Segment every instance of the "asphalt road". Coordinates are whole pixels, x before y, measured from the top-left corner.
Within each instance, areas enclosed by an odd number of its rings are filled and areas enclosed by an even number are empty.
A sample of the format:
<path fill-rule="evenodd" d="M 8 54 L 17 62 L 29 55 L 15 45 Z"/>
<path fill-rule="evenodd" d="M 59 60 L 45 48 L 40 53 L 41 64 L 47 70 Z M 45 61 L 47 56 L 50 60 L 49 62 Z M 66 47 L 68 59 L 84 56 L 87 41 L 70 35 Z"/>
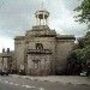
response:
<path fill-rule="evenodd" d="M 86 85 L 77 85 L 67 84 L 63 84 L 58 82 L 52 83 L 54 82 L 44 81 L 30 80 L 23 78 L 24 79 L 21 78 L 9 76 L 0 76 L 0 90 L 90 90 L 90 86 Z"/>

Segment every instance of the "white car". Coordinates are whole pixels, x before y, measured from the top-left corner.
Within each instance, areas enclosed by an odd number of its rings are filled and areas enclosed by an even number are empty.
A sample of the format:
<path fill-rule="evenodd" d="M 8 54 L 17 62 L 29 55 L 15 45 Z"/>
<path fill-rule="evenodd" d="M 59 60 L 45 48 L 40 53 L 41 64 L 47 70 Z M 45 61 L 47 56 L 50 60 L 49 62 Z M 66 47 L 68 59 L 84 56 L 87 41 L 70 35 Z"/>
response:
<path fill-rule="evenodd" d="M 88 74 L 86 73 L 88 72 L 84 71 L 80 73 L 80 76 L 86 76 Z"/>

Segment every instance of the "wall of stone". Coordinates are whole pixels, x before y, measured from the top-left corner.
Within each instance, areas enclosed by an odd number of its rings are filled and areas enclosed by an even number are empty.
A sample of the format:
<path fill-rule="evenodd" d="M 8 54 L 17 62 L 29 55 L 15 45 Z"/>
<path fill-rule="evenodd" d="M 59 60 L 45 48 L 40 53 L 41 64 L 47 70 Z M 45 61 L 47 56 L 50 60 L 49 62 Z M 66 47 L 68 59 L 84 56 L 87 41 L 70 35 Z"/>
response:
<path fill-rule="evenodd" d="M 1 55 L 0 57 L 0 68 L 1 70 L 2 60 Z"/>
<path fill-rule="evenodd" d="M 7 57 L 3 57 L 5 58 L 0 57 L 0 69 L 4 70 L 5 69 L 9 70 L 9 64 L 8 66 L 9 62 L 8 64 L 8 58 Z"/>
<path fill-rule="evenodd" d="M 29 49 L 35 49 L 35 44 L 38 43 L 42 43 L 44 47 L 44 49 L 52 49 L 53 51 L 54 45 L 55 40 L 54 37 L 30 37 L 28 40 L 29 45 L 28 43 Z"/>
<path fill-rule="evenodd" d="M 9 70 L 9 72 L 11 72 L 12 66 L 12 60 L 13 62 L 12 56 L 12 52 L 6 53 L 8 52 L 3 53 L 3 51 L 0 55 L 0 69 L 3 69 L 1 68 Z"/>
<path fill-rule="evenodd" d="M 24 40 L 19 39 L 21 40 L 15 40 L 15 59 L 17 63 L 17 70 L 21 70 L 19 69 L 23 67 L 23 65 L 25 65 L 24 61 L 26 60 L 24 59 L 28 59 L 25 57 L 25 50 L 28 49 L 36 49 L 35 44 L 38 43 L 42 43 L 44 48 L 44 49 L 48 49 L 52 51 L 52 60 L 53 58 L 52 62 L 53 61 L 55 60 L 54 55 L 55 57 L 55 38 L 53 37 L 29 37 L 31 38 L 27 38 Z M 53 67 L 53 62 L 52 64 Z M 54 68 L 53 69 L 54 71 Z"/>
<path fill-rule="evenodd" d="M 13 52 L 11 57 L 11 61 L 9 60 L 11 64 L 11 67 L 12 73 L 16 73 L 17 67 L 17 63 L 15 55 L 15 52 Z"/>
<path fill-rule="evenodd" d="M 17 64 L 17 68 L 18 72 L 19 70 L 24 68 L 24 59 L 25 53 L 24 55 L 25 47 L 25 41 L 23 40 L 15 40 L 15 59 Z"/>
<path fill-rule="evenodd" d="M 71 52 L 74 45 L 74 40 L 72 39 L 66 39 L 68 38 L 62 39 L 62 38 L 60 39 L 55 36 L 36 36 L 32 35 L 32 32 L 29 37 L 29 35 L 27 35 L 23 38 L 17 39 L 15 41 L 15 59 L 17 63 L 17 69 L 18 71 L 24 67 L 25 65 L 25 70 L 27 74 L 33 74 L 33 75 L 42 73 L 43 74 L 45 75 L 49 73 L 48 72 L 49 70 L 51 74 L 55 74 L 55 71 L 59 71 L 58 72 L 65 68 L 67 60 L 66 62 L 66 59 L 67 57 L 70 53 Z M 27 54 L 28 49 L 36 49 L 36 45 L 37 43 L 41 43 L 43 45 L 43 49 L 47 49 L 51 50 L 52 54 L 50 55 L 40 54 L 36 55 L 38 54 L 32 54 L 34 55 Z M 34 67 L 32 60 L 40 60 L 41 62 L 39 64 L 39 68 L 37 69 L 35 69 L 35 65 Z M 48 69 L 47 71 L 41 69 L 44 67 L 42 66 L 46 66 L 45 65 L 49 68 Z M 46 59 L 48 63 L 47 62 L 47 66 L 45 63 L 46 63 L 45 60 Z M 42 71 L 44 71 L 46 72 L 44 72 Z M 34 31 L 33 32 L 34 34 Z M 39 34 L 39 31 L 38 32 Z M 34 71 L 35 70 L 37 71 Z"/>
<path fill-rule="evenodd" d="M 51 55 L 39 54 L 35 55 L 37 54 L 28 54 L 28 65 L 27 66 L 28 70 L 28 74 L 33 75 L 49 75 L 51 72 Z"/>
<path fill-rule="evenodd" d="M 55 63 L 56 61 L 56 65 L 55 69 L 56 67 L 56 72 L 60 73 L 60 71 L 61 71 L 66 67 L 67 59 L 67 58 L 72 50 L 74 46 L 74 41 L 72 40 L 65 40 L 67 41 L 63 40 L 58 40 L 56 46 L 56 58 Z"/>
<path fill-rule="evenodd" d="M 44 49 L 48 49 L 52 51 L 52 63 L 51 64 L 52 66 L 51 71 L 52 69 L 52 74 L 54 74 L 55 70 L 55 65 L 54 67 L 55 63 L 55 53 L 56 43 L 55 45 L 56 41 L 55 37 L 31 37 L 27 40 L 29 40 L 28 43 L 29 41 L 28 46 L 28 48 L 31 49 L 35 49 L 35 44 L 38 43 L 42 43 L 44 48 Z"/>

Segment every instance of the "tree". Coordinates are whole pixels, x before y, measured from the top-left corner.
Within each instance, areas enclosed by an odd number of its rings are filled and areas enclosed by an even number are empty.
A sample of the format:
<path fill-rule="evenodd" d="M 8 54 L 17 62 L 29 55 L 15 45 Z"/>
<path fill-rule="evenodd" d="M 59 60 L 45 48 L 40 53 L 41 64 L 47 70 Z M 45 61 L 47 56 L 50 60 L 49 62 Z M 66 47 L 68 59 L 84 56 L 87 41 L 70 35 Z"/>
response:
<path fill-rule="evenodd" d="M 74 10 L 78 12 L 79 12 L 77 16 L 75 17 L 79 19 L 77 20 L 82 23 L 87 23 L 90 29 L 90 0 L 83 0 L 80 6 L 79 6 Z"/>
<path fill-rule="evenodd" d="M 87 33 L 84 38 L 81 39 L 80 37 L 79 44 L 80 45 L 79 48 L 76 49 L 72 51 L 71 55 L 69 56 L 67 62 L 68 60 L 67 65 L 67 72 L 66 70 L 67 73 L 66 74 L 74 75 L 72 74 L 76 75 L 80 74 L 80 72 L 84 70 L 84 71 L 88 71 L 86 70 L 87 68 L 87 62 L 89 62 L 90 64 L 90 31 L 88 32 Z M 89 68 L 88 70 L 89 74 L 90 72 L 89 70 L 90 70 Z"/>
<path fill-rule="evenodd" d="M 90 31 L 88 31 L 85 37 L 84 42 L 84 46 L 87 47 L 85 46 L 90 46 Z"/>
<path fill-rule="evenodd" d="M 80 65 L 84 64 L 86 67 L 87 63 L 88 62 L 89 62 L 88 66 L 90 63 L 90 31 L 88 31 L 85 36 L 86 37 L 81 38 L 77 41 L 79 41 L 79 48 L 78 48 L 73 51 L 75 54 L 74 53 L 75 56 L 71 58 L 75 58 L 76 55 L 76 61 L 80 63 Z M 79 13 L 77 15 L 76 17 L 78 19 L 75 21 L 79 21 L 81 23 L 86 23 L 88 25 L 88 29 L 90 29 L 90 0 L 85 0 L 81 1 L 80 7 L 79 5 L 75 10 L 75 11 Z M 89 72 L 90 74 L 90 69 Z"/>

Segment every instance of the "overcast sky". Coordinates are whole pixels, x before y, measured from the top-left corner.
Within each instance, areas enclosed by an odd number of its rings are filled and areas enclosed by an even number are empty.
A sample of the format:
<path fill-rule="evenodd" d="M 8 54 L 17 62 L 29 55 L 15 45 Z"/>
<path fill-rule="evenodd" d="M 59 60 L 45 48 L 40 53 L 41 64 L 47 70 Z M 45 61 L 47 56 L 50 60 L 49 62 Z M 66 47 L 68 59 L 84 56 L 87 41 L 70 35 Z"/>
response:
<path fill-rule="evenodd" d="M 18 35 L 24 35 L 24 34 L 26 30 L 30 30 L 31 29 L 34 24 L 35 26 L 35 20 L 34 15 L 35 11 L 40 9 L 41 6 L 42 0 L 5 0 L 0 0 L 0 53 L 2 48 L 6 48 L 10 47 L 13 51 L 14 47 L 14 43 L 13 38 Z M 75 22 L 74 18 L 73 18 L 75 14 L 75 12 L 73 11 L 75 7 L 77 7 L 80 3 L 80 1 L 79 0 L 43 0 L 43 1 L 44 1 L 44 8 L 48 10 L 50 13 L 49 24 L 50 28 L 55 29 L 58 33 L 63 34 L 74 34 L 76 36 L 81 36 L 85 34 L 85 31 L 86 25 L 77 23 L 78 22 Z"/>

